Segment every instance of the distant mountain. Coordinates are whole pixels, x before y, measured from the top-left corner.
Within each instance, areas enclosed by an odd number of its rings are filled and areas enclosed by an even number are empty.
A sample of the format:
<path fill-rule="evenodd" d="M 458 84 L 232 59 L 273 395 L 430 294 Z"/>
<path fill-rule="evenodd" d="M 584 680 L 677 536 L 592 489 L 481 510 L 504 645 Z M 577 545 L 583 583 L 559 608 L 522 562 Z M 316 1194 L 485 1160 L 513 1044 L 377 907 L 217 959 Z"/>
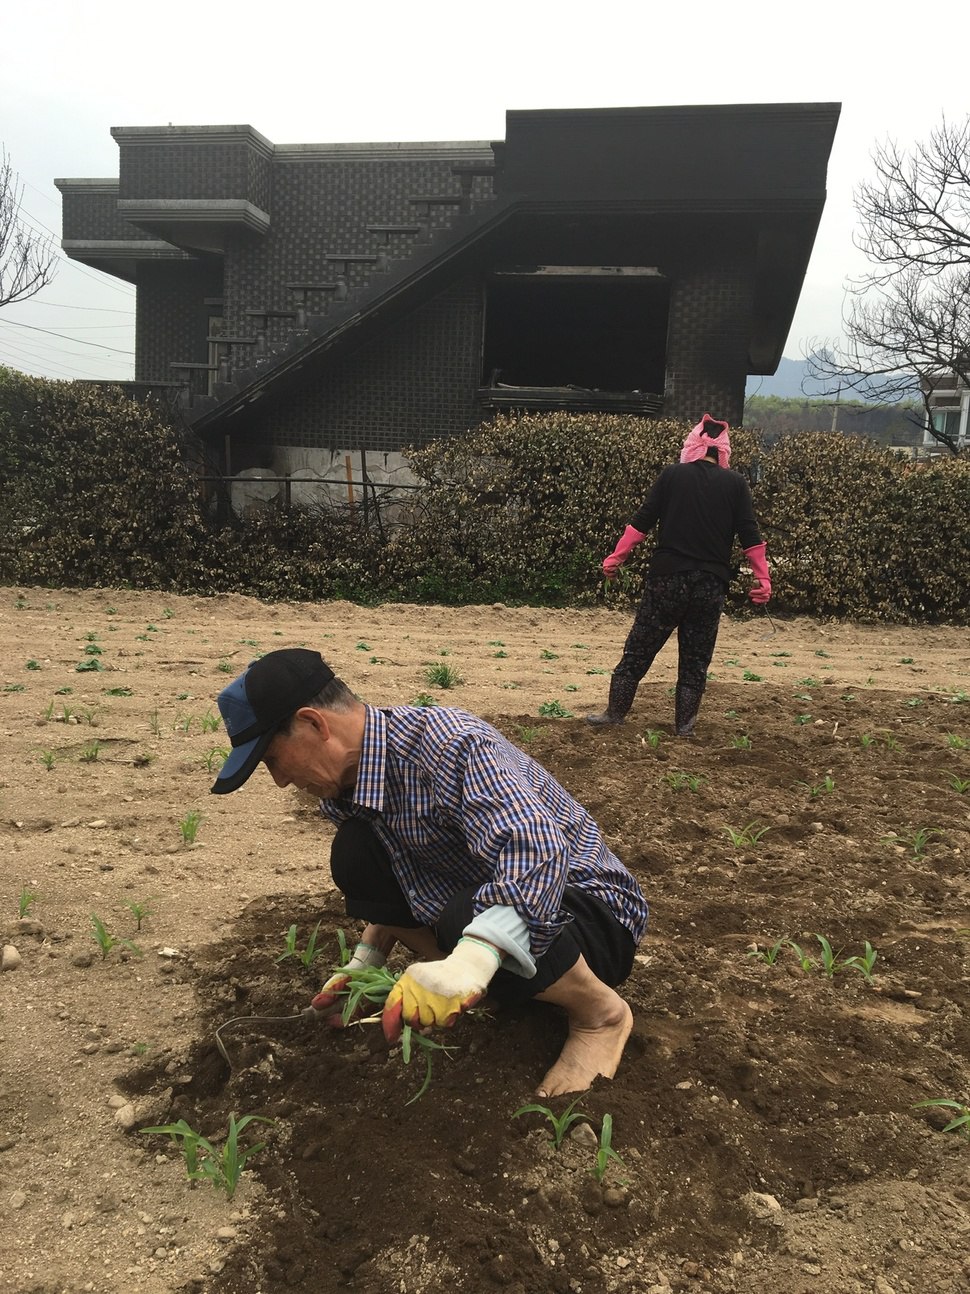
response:
<path fill-rule="evenodd" d="M 827 395 L 824 384 L 820 383 L 809 377 L 809 366 L 807 360 L 796 360 L 783 357 L 780 362 L 776 374 L 769 376 L 752 376 L 748 378 L 745 394 L 746 399 L 753 395 L 792 398 L 825 399 Z"/>

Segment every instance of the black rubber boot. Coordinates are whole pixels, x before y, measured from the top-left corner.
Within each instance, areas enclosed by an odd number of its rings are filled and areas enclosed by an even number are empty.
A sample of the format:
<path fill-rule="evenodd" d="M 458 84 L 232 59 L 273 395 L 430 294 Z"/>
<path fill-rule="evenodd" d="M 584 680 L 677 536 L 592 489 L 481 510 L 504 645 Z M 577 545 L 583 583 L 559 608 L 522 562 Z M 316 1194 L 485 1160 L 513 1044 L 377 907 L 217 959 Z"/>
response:
<path fill-rule="evenodd" d="M 614 674 L 611 680 L 608 705 L 606 711 L 600 714 L 587 716 L 586 722 L 594 726 L 615 726 L 624 722 L 626 715 L 631 707 L 638 687 L 638 682 Z"/>
<path fill-rule="evenodd" d="M 694 724 L 700 707 L 703 691 L 686 685 L 677 684 L 675 692 L 675 735 L 679 737 L 688 737 L 693 734 Z"/>

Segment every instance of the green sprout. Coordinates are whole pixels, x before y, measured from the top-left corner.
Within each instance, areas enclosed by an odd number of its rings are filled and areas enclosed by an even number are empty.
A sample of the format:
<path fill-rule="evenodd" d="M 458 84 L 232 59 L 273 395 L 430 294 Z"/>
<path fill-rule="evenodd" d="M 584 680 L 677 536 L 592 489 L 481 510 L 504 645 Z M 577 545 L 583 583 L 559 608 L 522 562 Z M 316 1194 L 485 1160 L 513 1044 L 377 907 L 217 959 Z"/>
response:
<path fill-rule="evenodd" d="M 464 678 L 458 669 L 446 663 L 437 662 L 428 665 L 424 672 L 426 681 L 431 685 L 445 689 L 449 689 L 464 684 Z"/>
<path fill-rule="evenodd" d="M 751 749 L 752 745 L 750 737 L 745 734 L 731 736 L 731 744 L 733 748 L 747 750 Z"/>
<path fill-rule="evenodd" d="M 946 733 L 946 739 L 948 746 L 952 749 L 967 749 L 970 744 L 967 739 L 957 734 L 951 733 Z"/>
<path fill-rule="evenodd" d="M 951 773 L 946 774 L 949 787 L 959 794 L 966 794 L 970 789 L 970 779 L 960 778 L 958 775 Z"/>
<path fill-rule="evenodd" d="M 32 890 L 25 884 L 22 885 L 18 899 L 18 914 L 21 919 L 29 916 L 30 910 L 35 901 L 40 897 L 38 892 Z"/>
<path fill-rule="evenodd" d="M 951 1120 L 941 1131 L 946 1132 L 959 1130 L 960 1134 L 966 1138 L 970 1138 L 970 1105 L 953 1099 L 945 1098 L 940 1098 L 917 1102 L 912 1109 L 931 1108 L 940 1108 L 953 1110 L 957 1112 L 957 1117 Z"/>
<path fill-rule="evenodd" d="M 660 730 L 648 729 L 641 740 L 652 749 L 657 749 L 660 745 L 662 734 Z"/>
<path fill-rule="evenodd" d="M 923 856 L 932 837 L 942 835 L 941 829 L 925 827 L 913 828 L 907 833 L 892 833 L 881 838 L 881 842 L 908 846 L 916 858 Z"/>
<path fill-rule="evenodd" d="M 324 950 L 318 946 L 318 936 L 321 922 L 319 920 L 310 935 L 305 949 L 299 950 L 297 946 L 297 924 L 291 924 L 285 936 L 285 950 L 276 960 L 277 964 L 291 957 L 297 958 L 305 968 L 310 968 L 316 959 L 322 955 Z M 341 953 L 346 951 L 345 943 Z"/>
<path fill-rule="evenodd" d="M 575 1122 L 588 1120 L 586 1113 L 575 1109 L 581 1097 L 576 1097 L 558 1117 L 549 1106 L 534 1103 L 525 1105 L 516 1110 L 512 1117 L 517 1118 L 525 1114 L 532 1113 L 540 1114 L 550 1122 L 552 1130 L 552 1139 L 555 1149 L 559 1150 L 570 1126 Z"/>
<path fill-rule="evenodd" d="M 133 901 L 128 903 L 127 906 L 135 918 L 136 922 L 136 931 L 140 931 L 142 926 L 142 921 L 148 917 L 154 914 L 154 910 L 150 905 L 152 901 L 151 897 L 141 901 Z"/>
<path fill-rule="evenodd" d="M 548 649 L 542 649 L 540 653 L 540 659 L 545 660 L 558 660 L 560 655 Z"/>
<path fill-rule="evenodd" d="M 831 775 L 827 774 L 822 781 L 815 783 L 811 783 L 804 781 L 798 783 L 806 788 L 813 799 L 823 794 L 829 794 L 835 790 L 835 783 Z"/>
<path fill-rule="evenodd" d="M 697 791 L 706 779 L 701 775 L 694 775 L 681 771 L 669 771 L 664 778 L 673 790 L 688 789 L 693 792 Z"/>
<path fill-rule="evenodd" d="M 551 700 L 539 704 L 538 714 L 543 717 L 566 718 L 574 717 L 572 712 L 566 708 L 557 700 Z"/>
<path fill-rule="evenodd" d="M 28 659 L 25 665 L 25 668 L 30 671 L 39 671 L 42 667 L 36 659 Z"/>
<path fill-rule="evenodd" d="M 789 943 L 788 937 L 781 937 L 772 947 L 763 949 L 756 943 L 749 948 L 746 955 L 769 966 L 774 966 L 781 952 Z"/>
<path fill-rule="evenodd" d="M 79 761 L 88 763 L 96 762 L 99 756 L 101 745 L 97 740 L 85 744 L 79 755 Z"/>
<path fill-rule="evenodd" d="M 612 1148 L 612 1135 L 613 1123 L 611 1114 L 607 1113 L 603 1118 L 599 1144 L 593 1168 L 591 1170 L 598 1184 L 602 1182 L 611 1160 L 615 1160 L 625 1167 L 624 1161 Z"/>
<path fill-rule="evenodd" d="M 437 702 L 433 695 L 423 692 L 418 694 L 413 703 L 415 706 L 424 708 L 437 705 Z"/>
<path fill-rule="evenodd" d="M 183 1119 L 171 1124 L 140 1129 L 142 1135 L 167 1135 L 178 1143 L 185 1162 L 187 1176 L 190 1181 L 208 1180 L 214 1188 L 224 1191 L 228 1200 L 233 1198 L 242 1172 L 248 1160 L 265 1147 L 266 1141 L 243 1148 L 239 1147 L 239 1134 L 253 1121 L 272 1125 L 274 1121 L 258 1115 L 246 1115 L 237 1121 L 230 1113 L 227 1135 L 221 1149 L 217 1149 L 210 1141 L 197 1132 Z"/>
<path fill-rule="evenodd" d="M 105 960 L 113 948 L 118 945 L 124 946 L 139 956 L 143 955 L 142 950 L 129 940 L 115 936 L 108 931 L 104 923 L 96 914 L 92 913 L 91 918 L 92 927 L 91 937 L 98 945 L 102 960 Z"/>
<path fill-rule="evenodd" d="M 721 829 L 729 838 L 732 844 L 736 849 L 757 847 L 765 833 L 771 830 L 770 826 L 760 826 L 754 819 L 739 830 L 726 826 Z"/>
<path fill-rule="evenodd" d="M 200 717 L 201 729 L 202 733 L 217 731 L 221 728 L 221 718 L 210 711 Z"/>
<path fill-rule="evenodd" d="M 95 657 L 91 657 L 86 660 L 78 663 L 75 667 L 75 672 L 93 672 L 102 671 L 104 668 L 103 664 Z"/>
<path fill-rule="evenodd" d="M 748 669 L 744 669 L 742 677 L 744 681 L 762 681 L 762 676 Z"/>
<path fill-rule="evenodd" d="M 105 695 L 115 697 L 129 697 L 133 695 L 133 691 L 130 687 L 118 687 L 102 689 Z"/>
<path fill-rule="evenodd" d="M 535 740 L 537 736 L 541 733 L 541 727 L 519 726 L 518 731 L 519 737 L 522 742 L 528 744 Z"/>
<path fill-rule="evenodd" d="M 195 843 L 198 831 L 202 818 L 202 813 L 198 810 L 190 810 L 184 817 L 178 825 L 183 844 L 190 845 Z"/>
<path fill-rule="evenodd" d="M 46 750 L 40 753 L 39 759 L 48 772 L 53 770 L 55 763 L 55 756 L 53 750 Z"/>
<path fill-rule="evenodd" d="M 229 756 L 230 752 L 230 748 L 223 746 L 214 746 L 202 757 L 202 761 L 207 771 L 211 774 L 224 763 Z"/>

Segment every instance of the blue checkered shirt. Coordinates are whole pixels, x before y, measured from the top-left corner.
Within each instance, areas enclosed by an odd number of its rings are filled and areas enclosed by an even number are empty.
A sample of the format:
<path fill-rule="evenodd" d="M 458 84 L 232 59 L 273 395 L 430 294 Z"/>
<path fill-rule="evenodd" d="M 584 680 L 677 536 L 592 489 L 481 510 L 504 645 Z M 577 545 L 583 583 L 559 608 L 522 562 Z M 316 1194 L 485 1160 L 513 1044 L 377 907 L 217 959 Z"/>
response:
<path fill-rule="evenodd" d="M 497 904 L 514 908 L 527 924 L 533 958 L 541 955 L 570 916 L 561 906 L 566 883 L 601 899 L 638 943 L 646 929 L 648 908 L 637 881 L 607 847 L 595 822 L 546 770 L 481 719 L 457 709 L 441 707 L 367 707 L 360 763 L 354 791 L 343 797 L 321 801 L 321 813 L 338 824 L 354 816 L 364 816 L 388 852 L 397 879 L 417 920 L 433 926 L 447 901 L 462 888 L 477 886 L 473 907 L 476 915 Z"/>

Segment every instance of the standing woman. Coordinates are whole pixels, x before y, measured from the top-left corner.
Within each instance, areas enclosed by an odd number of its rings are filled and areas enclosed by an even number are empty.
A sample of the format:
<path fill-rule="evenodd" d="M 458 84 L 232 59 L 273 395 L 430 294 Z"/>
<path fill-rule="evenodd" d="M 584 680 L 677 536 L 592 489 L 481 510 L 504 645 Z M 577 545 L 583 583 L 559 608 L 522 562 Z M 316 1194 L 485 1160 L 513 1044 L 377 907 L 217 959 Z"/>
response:
<path fill-rule="evenodd" d="M 621 724 L 632 705 L 640 681 L 675 628 L 678 632 L 678 678 L 675 696 L 675 733 L 683 738 L 692 735 L 716 641 L 719 620 L 732 574 L 730 563 L 733 539 L 737 535 L 757 582 L 748 594 L 754 604 L 765 605 L 772 594 L 764 544 L 755 517 L 750 489 L 742 475 L 728 468 L 731 452 L 728 424 L 705 413 L 686 439 L 678 464 L 664 468 L 602 568 L 607 579 L 613 579 L 633 547 L 659 522 L 657 544 L 650 561 L 643 598 L 611 681 L 607 711 L 587 717 L 587 722 L 596 726 Z"/>

